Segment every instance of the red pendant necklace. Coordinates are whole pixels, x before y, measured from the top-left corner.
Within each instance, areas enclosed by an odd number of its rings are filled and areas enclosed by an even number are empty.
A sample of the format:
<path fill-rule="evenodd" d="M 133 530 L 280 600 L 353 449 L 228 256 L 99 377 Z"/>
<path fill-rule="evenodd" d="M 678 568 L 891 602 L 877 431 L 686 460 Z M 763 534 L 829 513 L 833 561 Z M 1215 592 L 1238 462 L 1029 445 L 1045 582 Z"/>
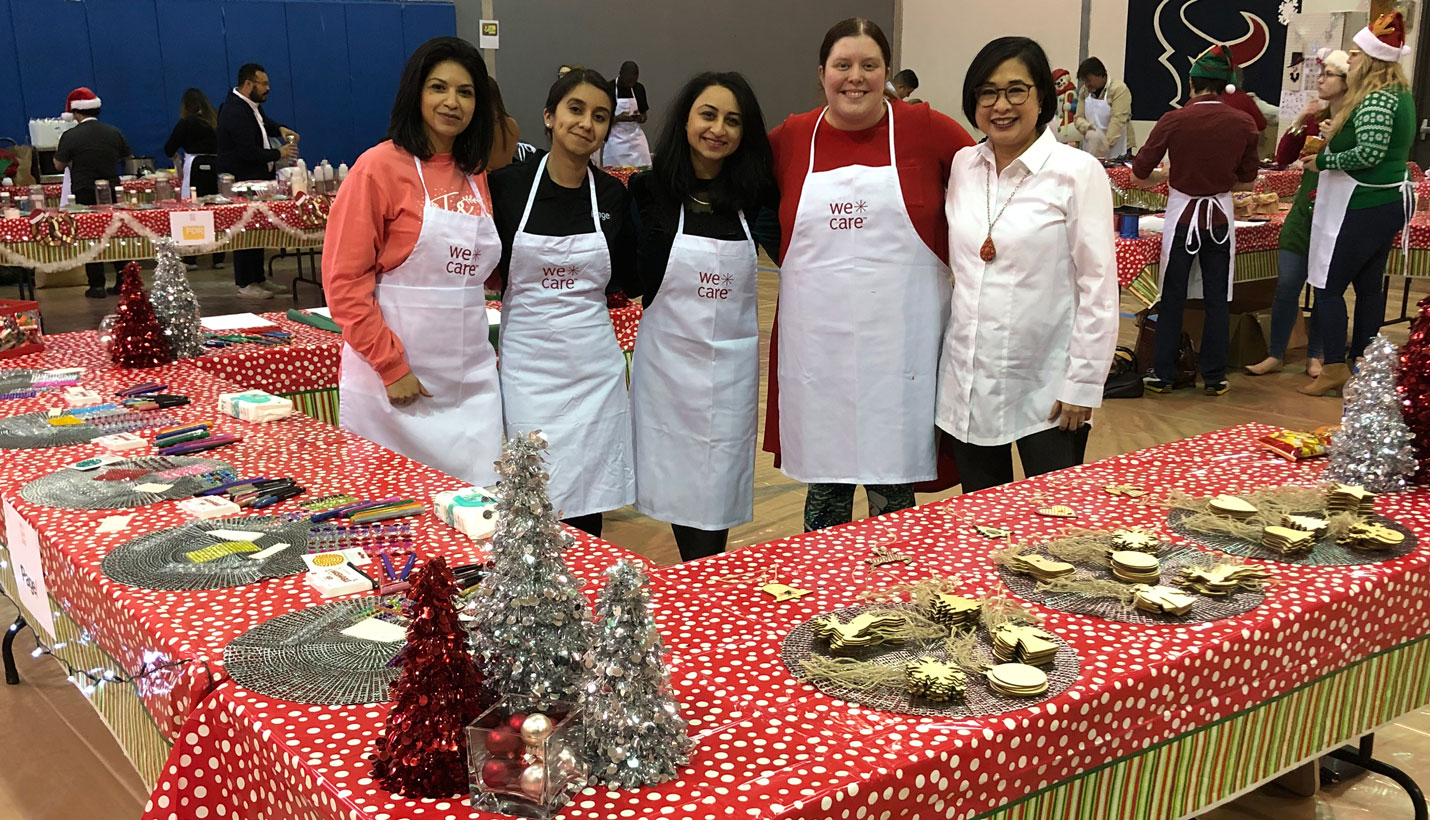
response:
<path fill-rule="evenodd" d="M 1013 199 L 1024 182 L 1031 176 L 1031 172 L 1025 171 L 996 216 L 992 215 L 991 208 L 991 193 L 992 171 L 991 165 L 986 172 L 985 203 L 986 213 L 988 220 L 988 228 L 986 237 L 980 248 L 979 255 L 981 260 L 987 263 L 993 261 L 996 256 L 997 250 L 991 235 L 994 226 Z"/>

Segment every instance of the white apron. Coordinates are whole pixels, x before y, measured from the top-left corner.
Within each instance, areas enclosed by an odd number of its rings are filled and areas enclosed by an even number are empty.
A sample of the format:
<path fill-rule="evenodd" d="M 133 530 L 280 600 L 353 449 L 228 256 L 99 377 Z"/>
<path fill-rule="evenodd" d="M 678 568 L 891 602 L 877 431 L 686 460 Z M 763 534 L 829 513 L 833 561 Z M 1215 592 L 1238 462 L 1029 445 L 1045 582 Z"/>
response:
<path fill-rule="evenodd" d="M 647 140 L 638 122 L 618 122 L 611 125 L 604 150 L 602 164 L 608 167 L 647 167 L 653 164 Z M 634 96 L 617 100 L 615 114 L 635 114 L 639 112 L 637 101 Z"/>
<path fill-rule="evenodd" d="M 1158 278 L 1158 288 L 1160 293 L 1166 273 L 1175 233 L 1185 209 L 1191 207 L 1193 213 L 1184 242 L 1184 249 L 1195 254 L 1207 240 L 1218 245 L 1230 241 L 1228 268 L 1227 299 L 1231 298 L 1235 275 L 1236 253 L 1236 240 L 1233 199 L 1230 192 L 1204 196 L 1191 196 L 1170 187 L 1164 218 Z M 1204 296 L 1203 277 L 1199 258 L 1194 257 L 1188 274 L 1187 299 L 1200 299 Z M 1218 212 L 1225 217 L 1225 225 L 1218 227 L 1213 224 L 1213 212 Z"/>
<path fill-rule="evenodd" d="M 191 200 L 195 197 L 192 188 L 192 168 L 196 155 L 186 153 L 182 168 L 182 173 L 179 183 L 178 196 L 184 200 Z"/>
<path fill-rule="evenodd" d="M 500 331 L 501 377 L 507 437 L 516 437 L 540 429 L 548 439 L 547 464 L 549 498 L 562 519 L 608 511 L 632 503 L 635 498 L 631 423 L 625 359 L 617 341 L 603 294 L 612 274 L 608 243 L 602 231 L 593 173 L 587 171 L 593 231 L 566 236 L 540 236 L 524 231 L 548 160 L 543 156 L 512 244 Z"/>
<path fill-rule="evenodd" d="M 424 205 L 421 230 L 412 252 L 403 263 L 379 276 L 374 295 L 386 324 L 402 341 L 409 366 L 431 395 L 403 408 L 390 404 L 382 379 L 360 354 L 345 343 L 341 355 L 339 415 L 340 427 L 474 485 L 487 486 L 499 479 L 494 467 L 502 452 L 502 406 L 495 354 L 488 339 L 489 327 L 485 305 L 485 280 L 501 259 L 501 243 L 487 203 L 479 216 L 439 208 L 429 201 Z M 418 175 L 425 191 L 421 162 L 417 161 Z M 481 194 L 469 178 L 468 182 L 480 202 Z"/>
<path fill-rule="evenodd" d="M 1359 182 L 1346 172 L 1338 170 L 1321 170 L 1318 176 L 1312 218 L 1308 256 L 1308 282 L 1315 288 L 1324 290 L 1332 257 L 1351 197 L 1357 186 L 1380 189 L 1397 188 L 1402 190 L 1406 221 L 1414 214 L 1414 185 L 1409 180 L 1408 170 L 1402 183 L 1374 184 Z M 1408 255 L 1409 245 L 1409 230 L 1402 230 L 1401 254 Z M 1402 271 L 1409 270 L 1402 264 Z"/>
<path fill-rule="evenodd" d="M 811 137 L 810 159 L 780 277 L 778 349 L 779 421 L 783 472 L 795 480 L 810 483 L 899 484 L 930 480 L 936 476 L 935 414 L 938 358 L 951 295 L 951 271 L 920 238 L 906 210 L 895 157 L 894 114 L 889 108 L 889 164 L 880 167 L 852 166 L 814 172 L 815 137 L 824 117 L 822 112 Z"/>
<path fill-rule="evenodd" d="M 59 208 L 63 209 L 67 207 L 72 197 L 72 178 L 70 169 L 66 167 L 63 172 L 62 186 L 59 201 Z"/>
<path fill-rule="evenodd" d="M 631 396 L 634 431 L 637 510 L 655 519 L 704 530 L 723 530 L 753 519 L 753 487 L 759 375 L 759 335 L 757 315 L 757 253 L 743 214 L 739 217 L 747 238 L 739 242 L 684 234 L 685 210 L 683 206 L 658 299 L 644 312 L 632 365 Z"/>
<path fill-rule="evenodd" d="M 1105 99 L 1095 98 L 1089 95 L 1085 102 L 1085 114 L 1089 122 L 1103 135 L 1105 144 L 1105 136 L 1109 130 L 1111 117 L 1111 109 L 1110 102 Z M 1116 144 L 1108 145 L 1106 156 L 1112 158 L 1125 156 L 1128 152 L 1127 134 L 1125 127 Z"/>

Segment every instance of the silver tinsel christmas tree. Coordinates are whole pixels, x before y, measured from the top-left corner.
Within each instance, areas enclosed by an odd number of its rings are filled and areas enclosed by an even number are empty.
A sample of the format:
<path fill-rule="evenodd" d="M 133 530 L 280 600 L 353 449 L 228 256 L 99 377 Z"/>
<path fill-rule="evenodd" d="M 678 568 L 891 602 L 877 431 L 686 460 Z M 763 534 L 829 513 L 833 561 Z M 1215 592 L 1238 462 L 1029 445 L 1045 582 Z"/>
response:
<path fill-rule="evenodd" d="M 1411 445 L 1412 437 L 1402 414 L 1401 400 L 1396 389 L 1397 349 L 1381 334 L 1370 343 L 1357 373 L 1347 385 L 1344 392 L 1342 428 L 1333 438 L 1330 447 L 1330 463 L 1323 476 L 1327 480 L 1359 485 L 1376 493 L 1397 492 L 1405 489 L 1417 466 Z"/>
<path fill-rule="evenodd" d="M 517 694 L 537 699 L 545 705 L 558 701 L 575 701 L 579 694 L 583 660 L 591 644 L 590 609 L 580 589 L 584 582 L 568 571 L 561 552 L 573 542 L 561 526 L 548 497 L 543 452 L 548 448 L 544 436 L 538 432 L 508 440 L 498 467 L 502 480 L 497 508 L 500 516 L 492 542 L 493 570 L 483 581 L 468 612 L 473 615 L 473 646 L 488 685 L 496 695 Z"/>
<path fill-rule="evenodd" d="M 613 788 L 631 788 L 659 783 L 674 778 L 688 762 L 693 742 L 687 735 L 662 657 L 662 643 L 649 607 L 647 577 L 638 566 L 622 560 L 607 570 L 608 583 L 601 593 L 596 612 L 596 643 L 585 662 L 588 668 L 582 694 L 584 709 L 582 717 L 587 737 L 587 755 L 593 779 Z"/>
<path fill-rule="evenodd" d="M 204 334 L 198 302 L 188 282 L 186 267 L 170 239 L 156 239 L 157 261 L 153 285 L 150 292 L 150 299 L 171 350 L 177 359 L 196 358 L 204 353 Z"/>

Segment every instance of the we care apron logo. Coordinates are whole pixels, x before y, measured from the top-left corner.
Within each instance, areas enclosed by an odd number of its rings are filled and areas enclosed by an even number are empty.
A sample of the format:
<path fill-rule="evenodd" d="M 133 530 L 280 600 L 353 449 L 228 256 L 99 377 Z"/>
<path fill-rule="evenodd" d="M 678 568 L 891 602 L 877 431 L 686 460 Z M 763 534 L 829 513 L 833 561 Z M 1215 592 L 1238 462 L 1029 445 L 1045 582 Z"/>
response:
<path fill-rule="evenodd" d="M 474 276 L 479 275 L 478 262 L 481 257 L 481 250 L 465 246 L 449 245 L 449 260 L 445 269 L 448 273 L 459 276 Z"/>
<path fill-rule="evenodd" d="M 865 225 L 868 217 L 855 214 L 865 214 L 869 207 L 865 199 L 852 202 L 832 202 L 828 204 L 832 215 L 829 221 L 829 228 L 836 231 L 845 230 L 861 230 Z"/>
<path fill-rule="evenodd" d="M 697 289 L 697 296 L 704 299 L 721 300 L 726 300 L 730 294 L 733 276 L 728 274 L 723 275 L 699 271 L 698 275 L 700 283 Z"/>
<path fill-rule="evenodd" d="M 574 288 L 581 270 L 578 266 L 543 266 L 542 288 L 557 290 L 568 290 Z"/>

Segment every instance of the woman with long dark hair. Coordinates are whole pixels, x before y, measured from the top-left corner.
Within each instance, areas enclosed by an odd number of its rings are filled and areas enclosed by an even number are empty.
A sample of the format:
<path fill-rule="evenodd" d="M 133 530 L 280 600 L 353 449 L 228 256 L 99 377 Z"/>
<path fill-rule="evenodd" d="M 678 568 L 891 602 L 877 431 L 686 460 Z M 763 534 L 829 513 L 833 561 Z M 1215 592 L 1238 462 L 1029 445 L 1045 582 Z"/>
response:
<path fill-rule="evenodd" d="M 634 475 L 631 454 L 631 424 L 624 355 L 616 339 L 605 300 L 606 288 L 613 280 L 632 295 L 640 292 L 633 278 L 635 246 L 627 190 L 618 180 L 593 167 L 591 159 L 606 140 L 616 107 L 614 88 L 596 71 L 573 68 L 551 86 L 544 108 L 544 126 L 552 144 L 549 154 L 493 172 L 491 182 L 502 246 L 503 309 L 500 340 L 502 389 L 506 430 L 509 438 L 540 430 L 546 437 L 549 499 L 568 524 L 599 536 L 603 513 L 634 501 Z"/>
<path fill-rule="evenodd" d="M 638 265 L 645 308 L 630 377 L 634 432 L 637 510 L 670 523 L 683 561 L 724 552 L 729 529 L 753 518 L 753 477 L 759 382 L 757 296 L 757 252 L 753 230 L 760 212 L 776 208 L 771 152 L 760 107 L 747 81 L 738 73 L 703 73 L 691 79 L 675 98 L 658 142 L 653 170 L 635 175 L 629 185 L 637 216 Z M 778 236 L 762 238 L 777 250 Z"/>
<path fill-rule="evenodd" d="M 498 478 L 493 468 L 502 448 L 502 408 L 495 353 L 489 342 L 483 285 L 500 257 L 501 247 L 490 204 L 485 171 L 496 127 L 485 63 L 475 47 L 457 37 L 428 40 L 413 53 L 404 69 L 390 119 L 387 140 L 365 152 L 354 165 L 331 210 L 323 256 L 323 282 L 333 319 L 343 328 L 339 423 L 343 428 L 474 484 L 490 484 Z"/>

